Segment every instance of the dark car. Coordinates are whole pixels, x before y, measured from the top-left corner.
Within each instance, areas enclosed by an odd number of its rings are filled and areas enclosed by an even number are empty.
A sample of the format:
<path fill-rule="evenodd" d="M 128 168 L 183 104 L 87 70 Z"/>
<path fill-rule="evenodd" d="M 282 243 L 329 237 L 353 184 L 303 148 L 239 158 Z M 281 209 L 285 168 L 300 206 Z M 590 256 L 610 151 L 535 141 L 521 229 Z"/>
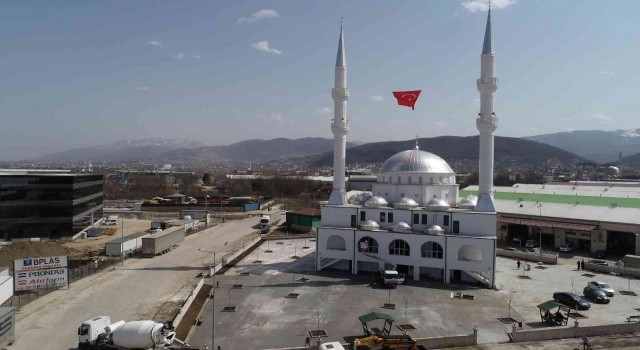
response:
<path fill-rule="evenodd" d="M 603 290 L 591 288 L 589 287 L 585 287 L 583 291 L 584 296 L 597 303 L 601 303 L 608 304 L 610 301 L 610 299 Z"/>
<path fill-rule="evenodd" d="M 554 300 L 567 306 L 575 309 L 584 310 L 588 310 L 591 306 L 589 302 L 580 297 L 574 293 L 566 292 L 557 292 L 552 295 Z"/>
<path fill-rule="evenodd" d="M 602 259 L 606 258 L 607 254 L 606 250 L 597 250 L 594 254 L 595 258 Z"/>

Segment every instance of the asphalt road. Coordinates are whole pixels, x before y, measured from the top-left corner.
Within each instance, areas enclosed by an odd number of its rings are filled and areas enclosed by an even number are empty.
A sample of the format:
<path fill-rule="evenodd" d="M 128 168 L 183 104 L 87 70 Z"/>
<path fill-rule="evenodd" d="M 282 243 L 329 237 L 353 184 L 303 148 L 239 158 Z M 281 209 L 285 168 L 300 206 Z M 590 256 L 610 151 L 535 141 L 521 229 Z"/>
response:
<path fill-rule="evenodd" d="M 130 320 L 153 319 L 158 313 L 160 308 L 175 308 L 181 300 L 186 298 L 191 288 L 198 280 L 197 276 L 211 260 L 211 254 L 199 251 L 199 248 L 215 251 L 218 257 L 241 246 L 255 230 L 251 228 L 256 222 L 256 218 L 232 221 L 187 237 L 183 243 L 172 251 L 164 255 L 149 259 L 127 259 L 123 266 L 117 266 L 108 271 L 88 277 L 71 285 L 70 289 L 53 292 L 32 302 L 21 309 L 17 315 L 16 344 L 7 349 L 13 350 L 54 349 L 75 349 L 77 345 L 77 329 L 83 321 L 99 315 L 110 315 L 113 323 L 118 320 Z"/>

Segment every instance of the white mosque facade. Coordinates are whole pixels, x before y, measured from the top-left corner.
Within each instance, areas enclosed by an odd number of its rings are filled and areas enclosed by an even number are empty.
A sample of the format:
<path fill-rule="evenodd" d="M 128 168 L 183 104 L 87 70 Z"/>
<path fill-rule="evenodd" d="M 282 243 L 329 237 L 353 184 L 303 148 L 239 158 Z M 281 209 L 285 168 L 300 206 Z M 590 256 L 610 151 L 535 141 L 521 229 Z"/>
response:
<path fill-rule="evenodd" d="M 489 13 L 481 58 L 482 65 L 478 88 L 481 94 L 481 109 L 476 122 L 480 135 L 480 183 L 484 185 L 480 202 L 474 196 L 459 198 L 454 170 L 439 156 L 419 149 L 417 141 L 415 148 L 394 155 L 385 161 L 379 171 L 371 192 L 344 192 L 343 178 L 334 177 L 334 194 L 327 205 L 323 205 L 321 224 L 317 232 L 317 269 L 335 268 L 347 270 L 354 274 L 369 273 L 392 267 L 414 280 L 434 279 L 449 283 L 458 281 L 479 282 L 489 287 L 495 287 L 496 219 L 492 193 L 493 157 L 493 133 L 498 124 L 493 109 L 493 97 L 498 84 L 494 74 L 495 58 L 491 43 L 491 18 Z M 348 128 L 346 112 L 346 64 L 343 33 L 341 29 L 336 70 L 336 88 L 332 93 L 337 106 L 332 124 L 335 142 L 334 170 L 345 169 L 344 144 Z"/>

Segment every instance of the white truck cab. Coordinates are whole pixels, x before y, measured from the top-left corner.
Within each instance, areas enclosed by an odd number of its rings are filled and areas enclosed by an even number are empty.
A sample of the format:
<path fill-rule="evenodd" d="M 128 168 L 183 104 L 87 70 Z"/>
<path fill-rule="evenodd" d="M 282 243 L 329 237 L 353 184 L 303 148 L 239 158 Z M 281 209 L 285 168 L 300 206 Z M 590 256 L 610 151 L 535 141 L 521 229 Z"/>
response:
<path fill-rule="evenodd" d="M 95 343 L 98 338 L 98 336 L 105 333 L 105 328 L 111 325 L 111 321 L 109 316 L 98 316 L 93 318 L 82 323 L 78 329 L 79 343 L 79 348 L 82 349 L 90 344 Z"/>

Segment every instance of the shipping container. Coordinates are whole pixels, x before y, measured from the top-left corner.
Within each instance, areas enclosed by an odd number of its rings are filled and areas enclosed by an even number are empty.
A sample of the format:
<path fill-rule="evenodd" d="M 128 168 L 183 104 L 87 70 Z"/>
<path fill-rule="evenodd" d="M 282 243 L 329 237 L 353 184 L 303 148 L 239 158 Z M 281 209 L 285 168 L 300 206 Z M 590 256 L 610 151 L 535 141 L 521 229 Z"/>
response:
<path fill-rule="evenodd" d="M 121 256 L 123 252 L 128 253 L 142 248 L 142 238 L 150 235 L 146 232 L 138 232 L 125 237 L 124 239 L 120 238 L 115 239 L 106 243 L 105 244 L 105 254 L 111 256 Z"/>
<path fill-rule="evenodd" d="M 0 307 L 0 349 L 3 349 L 8 346 L 14 344 L 15 314 L 15 307 Z"/>
<path fill-rule="evenodd" d="M 185 237 L 185 229 L 183 225 L 179 227 L 171 227 L 158 233 L 142 238 L 142 254 L 146 256 L 155 256 L 167 252 L 179 244 Z"/>

